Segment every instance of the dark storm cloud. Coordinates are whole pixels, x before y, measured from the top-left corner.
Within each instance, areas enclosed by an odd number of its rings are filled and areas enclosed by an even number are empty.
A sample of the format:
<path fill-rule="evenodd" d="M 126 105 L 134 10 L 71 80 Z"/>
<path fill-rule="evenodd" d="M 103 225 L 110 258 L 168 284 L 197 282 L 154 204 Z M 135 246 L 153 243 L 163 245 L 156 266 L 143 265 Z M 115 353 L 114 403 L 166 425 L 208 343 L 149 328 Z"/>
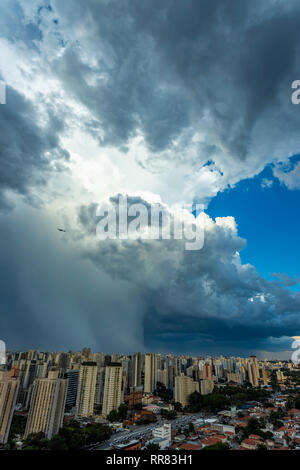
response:
<path fill-rule="evenodd" d="M 135 349 L 143 349 L 142 312 L 143 305 L 140 300 L 136 288 L 125 281 L 112 281 L 105 273 L 101 273 L 90 263 L 82 258 L 76 245 L 66 242 L 65 235 L 58 232 L 56 228 L 56 216 L 19 203 L 14 211 L 0 214 L 0 231 L 1 235 L 0 254 L 0 338 L 5 341 L 8 348 L 55 350 L 79 349 L 88 345 L 94 349 L 113 352 L 117 349 L 128 353 Z M 121 329 L 122 335 L 116 335 L 116 324 Z"/>
<path fill-rule="evenodd" d="M 290 276 L 284 273 L 271 273 L 271 276 L 276 279 L 285 286 L 290 287 L 295 286 L 300 284 L 300 278 L 297 276 Z"/>
<path fill-rule="evenodd" d="M 156 159 L 166 158 L 158 152 L 168 150 L 167 158 L 187 162 L 191 173 L 210 160 L 216 161 L 211 170 L 224 173 L 225 185 L 259 173 L 267 162 L 284 158 L 299 151 L 300 110 L 290 102 L 291 82 L 299 77 L 300 6 L 298 1 L 253 0 L 249 1 L 223 0 L 199 1 L 159 0 L 65 0 L 37 1 L 13 2 L 27 12 L 24 17 L 6 1 L 3 33 L 16 48 L 19 40 L 24 49 L 41 53 L 34 56 L 34 66 L 52 79 L 58 79 L 67 96 L 87 107 L 90 115 L 77 126 L 95 135 L 101 144 L 127 150 L 132 137 L 141 134 Z M 40 347 L 81 347 L 85 343 L 108 350 L 112 345 L 120 350 L 142 348 L 143 326 L 146 347 L 184 352 L 192 345 L 193 350 L 232 348 L 271 347 L 269 338 L 299 334 L 300 294 L 290 292 L 278 283 L 265 281 L 252 266 L 242 265 L 237 255 L 246 243 L 239 236 L 230 218 L 208 223 L 204 248 L 198 252 L 185 251 L 183 241 L 95 241 L 96 205 L 81 207 L 73 239 L 61 246 L 52 232 L 54 223 L 47 224 L 45 215 L 25 211 L 1 216 L 1 333 L 8 344 Z M 61 147 L 59 138 L 64 132 L 66 106 L 57 101 L 52 110 L 47 107 L 48 123 L 42 125 L 35 107 L 11 86 L 7 88 L 7 105 L 0 105 L 0 206 L 7 205 L 6 193 L 11 191 L 32 200 L 53 169 L 58 171 L 68 155 Z M 196 154 L 189 152 L 192 138 L 198 132 L 201 138 L 195 142 Z M 147 169 L 155 160 L 142 162 Z M 299 166 L 294 170 L 299 182 Z M 294 177 L 287 185 L 295 187 Z"/>
<path fill-rule="evenodd" d="M 173 351 L 179 353 L 212 354 L 221 353 L 227 355 L 250 355 L 258 351 L 268 351 L 270 352 L 290 350 L 289 357 L 291 356 L 291 347 L 292 341 L 290 338 L 294 333 L 294 328 L 271 327 L 267 328 L 261 328 L 261 326 L 249 325 L 233 325 L 225 321 L 218 318 L 205 319 L 195 316 L 185 317 L 178 315 L 173 315 L 162 317 L 156 314 L 152 311 L 146 316 L 145 325 L 145 344 L 147 344 L 149 350 L 161 351 L 162 350 L 168 352 Z M 279 340 L 276 338 L 283 338 Z"/>
<path fill-rule="evenodd" d="M 300 328 L 300 293 L 293 293 L 276 282 L 267 281 L 260 276 L 252 265 L 241 265 L 238 254 L 245 245 L 245 241 L 239 237 L 232 218 L 216 219 L 216 223 L 207 217 L 205 229 L 205 240 L 203 249 L 198 251 L 186 251 L 182 240 L 130 240 L 97 240 L 95 236 L 97 218 L 95 218 L 96 206 L 92 205 L 80 208 L 79 217 L 82 227 L 84 239 L 82 246 L 83 256 L 91 260 L 100 270 L 108 273 L 115 279 L 123 279 L 137 287 L 144 302 L 144 329 L 145 343 L 148 348 L 165 348 L 183 352 L 187 345 L 194 351 L 202 349 L 235 351 L 242 348 L 248 351 L 262 346 L 265 350 L 270 346 L 268 337 L 294 336 Z M 136 202 L 135 198 L 128 198 L 129 202 Z M 94 226 L 92 231 L 91 221 Z"/>
<path fill-rule="evenodd" d="M 198 144 L 198 162 L 190 162 L 197 167 L 212 157 L 230 174 L 232 162 L 244 162 L 243 171 L 251 176 L 274 158 L 285 157 L 299 149 L 299 137 L 300 113 L 290 103 L 291 83 L 297 77 L 299 66 L 298 56 L 300 7 L 298 2 L 264 1 L 238 2 L 234 0 L 216 0 L 208 2 L 193 0 L 186 2 L 167 0 L 163 2 L 142 0 L 100 2 L 89 0 L 82 4 L 67 0 L 63 2 L 52 0 L 51 4 L 55 15 L 59 18 L 60 31 L 66 39 L 65 52 L 52 63 L 56 75 L 61 79 L 63 86 L 90 109 L 94 117 L 85 125 L 105 144 L 123 146 L 138 132 L 142 133 L 152 151 L 172 149 L 174 158 L 181 158 L 180 153 L 188 160 L 186 145 L 197 130 L 204 133 L 204 140 Z M 182 139 L 180 147 L 174 147 L 174 139 Z"/>
<path fill-rule="evenodd" d="M 6 198 L 7 191 L 12 191 L 23 196 L 28 200 L 35 197 L 32 189 L 46 183 L 51 171 L 61 169 L 63 161 L 68 158 L 68 152 L 61 148 L 58 137 L 63 127 L 62 121 L 50 112 L 48 118 L 48 122 L 42 127 L 39 123 L 39 118 L 33 105 L 12 87 L 6 86 L 6 104 L 0 105 L 0 125 L 1 129 L 0 136 L 0 208 L 6 207 L 10 204 Z"/>

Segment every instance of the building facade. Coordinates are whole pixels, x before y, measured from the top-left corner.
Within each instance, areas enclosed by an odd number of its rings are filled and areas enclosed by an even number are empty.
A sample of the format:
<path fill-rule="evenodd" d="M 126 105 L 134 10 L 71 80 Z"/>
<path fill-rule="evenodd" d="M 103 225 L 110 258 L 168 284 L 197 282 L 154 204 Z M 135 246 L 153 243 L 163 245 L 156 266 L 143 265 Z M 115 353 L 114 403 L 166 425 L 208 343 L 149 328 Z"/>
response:
<path fill-rule="evenodd" d="M 15 407 L 17 400 L 19 385 L 19 381 L 17 378 L 11 377 L 8 371 L 0 371 L 0 443 L 4 444 L 7 442 L 11 424 L 12 419 Z"/>
<path fill-rule="evenodd" d="M 94 412 L 95 396 L 96 391 L 97 371 L 97 362 L 88 361 L 82 363 L 79 369 L 78 386 L 76 405 L 76 415 L 79 417 L 87 417 L 92 416 Z"/>
<path fill-rule="evenodd" d="M 187 406 L 188 404 L 188 396 L 191 394 L 196 391 L 199 392 L 199 384 L 198 382 L 194 382 L 192 378 L 185 376 L 182 373 L 180 376 L 176 376 L 175 379 L 175 402 L 177 402 L 181 403 L 183 407 Z"/>
<path fill-rule="evenodd" d="M 44 432 L 47 439 L 51 439 L 53 435 L 57 434 L 63 423 L 65 405 L 67 389 L 67 380 L 65 379 L 58 378 L 58 371 L 49 371 L 48 378 L 36 379 L 34 382 L 32 392 L 28 417 L 25 432 L 25 437 L 32 433 Z"/>
<path fill-rule="evenodd" d="M 122 383 L 123 369 L 120 363 L 112 363 L 106 367 L 105 377 L 104 392 L 103 400 L 102 413 L 103 417 L 107 417 L 109 413 L 113 410 L 117 410 L 123 400 L 123 385 Z"/>

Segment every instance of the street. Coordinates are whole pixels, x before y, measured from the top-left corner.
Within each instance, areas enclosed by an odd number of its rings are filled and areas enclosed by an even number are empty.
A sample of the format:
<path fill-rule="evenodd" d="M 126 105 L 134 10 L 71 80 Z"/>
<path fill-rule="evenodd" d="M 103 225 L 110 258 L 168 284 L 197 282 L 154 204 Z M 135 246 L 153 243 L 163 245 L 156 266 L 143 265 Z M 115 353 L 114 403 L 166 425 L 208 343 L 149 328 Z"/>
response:
<path fill-rule="evenodd" d="M 199 412 L 191 415 L 182 415 L 173 420 L 163 420 L 158 417 L 158 421 L 155 423 L 151 423 L 146 425 L 142 425 L 130 426 L 129 430 L 121 431 L 113 434 L 110 438 L 99 445 L 94 446 L 89 449 L 92 450 L 102 450 L 110 448 L 114 445 L 119 444 L 124 444 L 129 442 L 132 440 L 141 440 L 141 439 L 145 441 L 151 439 L 153 429 L 161 426 L 166 423 L 172 423 L 172 429 L 177 429 L 184 426 L 188 425 L 189 423 L 198 419 L 203 419 L 207 418 L 203 412 Z"/>

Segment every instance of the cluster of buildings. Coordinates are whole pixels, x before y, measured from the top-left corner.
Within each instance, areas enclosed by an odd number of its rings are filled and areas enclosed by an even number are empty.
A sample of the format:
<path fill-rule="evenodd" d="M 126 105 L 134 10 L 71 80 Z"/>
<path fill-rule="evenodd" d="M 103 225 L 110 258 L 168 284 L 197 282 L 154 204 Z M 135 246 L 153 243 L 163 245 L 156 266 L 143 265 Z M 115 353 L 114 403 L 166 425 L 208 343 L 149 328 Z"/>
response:
<path fill-rule="evenodd" d="M 300 450 L 300 409 L 285 410 L 285 415 L 281 418 L 282 424 L 281 428 L 276 429 L 270 420 L 271 413 L 276 412 L 283 407 L 289 397 L 279 393 L 276 399 L 271 399 L 272 406 L 265 407 L 259 403 L 254 404 L 245 413 L 245 409 L 240 410 L 236 409 L 222 411 L 208 419 L 197 419 L 193 421 L 193 427 L 194 431 L 187 436 L 184 434 L 179 434 L 177 430 L 172 431 L 172 443 L 169 448 L 174 450 L 201 450 L 205 447 L 220 444 L 227 444 L 229 449 L 234 450 L 256 450 L 261 447 L 270 450 Z M 261 436 L 254 433 L 245 438 L 242 437 L 242 429 L 247 427 L 250 418 L 263 419 L 264 424 L 263 433 L 269 432 L 270 437 L 264 440 Z"/>
<path fill-rule="evenodd" d="M 79 420 L 100 418 L 105 421 L 112 411 L 117 410 L 122 403 L 126 402 L 131 410 L 137 409 L 136 414 L 143 416 L 152 412 L 148 407 L 153 405 L 153 395 L 158 383 L 173 394 L 173 401 L 181 404 L 182 408 L 187 407 L 189 395 L 196 391 L 204 395 L 212 392 L 216 384 L 241 384 L 248 382 L 255 386 L 269 386 L 272 370 L 277 374 L 277 379 L 283 381 L 281 368 L 295 366 L 291 363 L 272 362 L 265 360 L 260 361 L 254 356 L 247 358 L 222 357 L 210 358 L 154 354 L 137 352 L 132 355 L 93 353 L 87 347 L 80 352 L 41 352 L 32 350 L 27 352 L 8 352 L 6 363 L 0 372 L 0 444 L 6 444 L 14 412 L 28 416 L 24 437 L 32 433 L 43 432 L 49 440 L 57 433 L 68 416 L 74 417 Z"/>

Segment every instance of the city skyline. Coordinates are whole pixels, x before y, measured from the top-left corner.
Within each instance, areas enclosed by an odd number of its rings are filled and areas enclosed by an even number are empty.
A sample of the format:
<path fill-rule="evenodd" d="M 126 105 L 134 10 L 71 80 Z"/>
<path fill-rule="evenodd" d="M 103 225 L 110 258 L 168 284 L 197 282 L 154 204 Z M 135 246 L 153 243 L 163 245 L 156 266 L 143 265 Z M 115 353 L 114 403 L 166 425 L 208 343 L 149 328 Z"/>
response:
<path fill-rule="evenodd" d="M 27 350 L 21 349 L 6 349 L 5 354 L 7 356 L 14 354 L 24 355 L 31 354 L 57 354 L 55 355 L 64 354 L 70 354 L 81 355 L 85 351 L 89 351 L 88 357 L 91 357 L 99 355 L 115 357 L 130 357 L 134 360 L 136 360 L 136 355 L 141 355 L 141 357 L 152 356 L 192 358 L 197 359 L 216 359 L 220 358 L 247 359 L 251 357 L 257 357 L 258 361 L 281 362 L 293 362 L 296 366 L 298 361 L 293 361 L 293 357 L 283 358 L 273 357 L 275 358 L 260 357 L 253 353 L 245 356 L 241 355 L 228 355 L 216 352 L 212 355 L 206 352 L 192 353 L 187 352 L 180 354 L 171 351 L 167 352 L 153 351 L 128 351 L 130 352 L 113 350 L 115 351 L 94 350 L 88 346 L 78 350 L 74 349 L 63 350 L 61 349 L 54 350 L 38 349 L 31 348 Z M 289 355 L 291 356 L 294 351 L 292 348 Z M 138 363 L 140 367 L 140 359 Z M 7 364 L 3 361 L 3 365 Z"/>
<path fill-rule="evenodd" d="M 98 353 L 85 346 L 81 351 L 57 352 L 53 351 L 43 352 L 34 350 L 18 352 L 6 352 L 5 363 L 0 366 L 0 449 L 23 450 L 177 450 L 202 450 L 206 448 L 220 450 L 299 449 L 300 433 L 299 365 L 291 361 L 277 361 L 261 360 L 253 355 L 247 358 L 183 356 L 135 352 L 131 355 Z"/>

